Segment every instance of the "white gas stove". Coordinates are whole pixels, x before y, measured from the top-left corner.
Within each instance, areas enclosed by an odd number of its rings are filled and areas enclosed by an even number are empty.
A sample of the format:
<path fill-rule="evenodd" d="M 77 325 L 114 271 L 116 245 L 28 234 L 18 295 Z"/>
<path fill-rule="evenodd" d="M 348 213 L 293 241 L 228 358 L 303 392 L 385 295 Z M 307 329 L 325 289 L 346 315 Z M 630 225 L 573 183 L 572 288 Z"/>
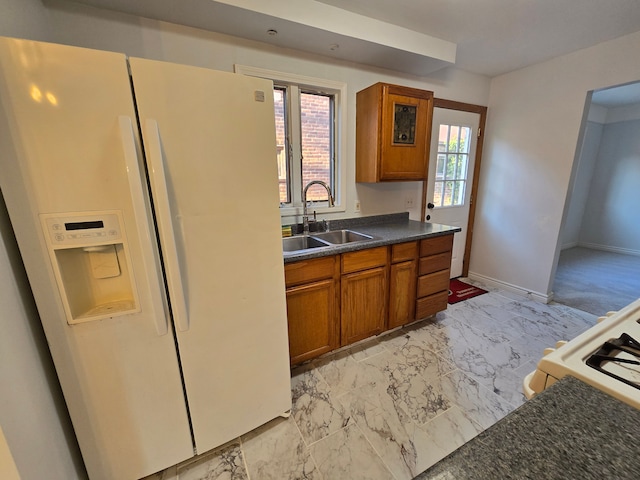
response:
<path fill-rule="evenodd" d="M 599 323 L 569 342 L 559 342 L 556 349 L 547 349 L 536 370 L 527 376 L 524 381 L 524 390 L 527 398 L 531 398 L 564 376 L 571 375 L 609 394 L 630 405 L 640 409 L 640 298 L 617 312 L 612 312 L 598 319 Z"/>

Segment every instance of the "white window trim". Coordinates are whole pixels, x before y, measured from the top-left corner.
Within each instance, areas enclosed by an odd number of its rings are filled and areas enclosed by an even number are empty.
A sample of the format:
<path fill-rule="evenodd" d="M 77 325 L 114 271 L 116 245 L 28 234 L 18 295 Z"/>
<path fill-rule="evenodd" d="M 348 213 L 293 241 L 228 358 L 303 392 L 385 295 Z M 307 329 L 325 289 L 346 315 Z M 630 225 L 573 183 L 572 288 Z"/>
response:
<path fill-rule="evenodd" d="M 336 131 L 335 148 L 336 176 L 335 180 L 336 188 L 334 192 L 335 206 L 331 208 L 327 206 L 323 207 L 316 205 L 312 208 L 318 213 L 337 213 L 346 211 L 346 132 L 347 106 L 347 83 L 305 76 L 238 64 L 234 64 L 235 73 L 272 80 L 275 84 L 279 82 L 296 84 L 303 87 L 307 87 L 312 90 L 320 88 L 327 93 L 335 93 Z M 282 217 L 302 215 L 303 211 L 302 205 L 287 207 L 281 207 L 280 212 Z M 292 192 L 293 199 L 299 197 L 299 193 Z"/>

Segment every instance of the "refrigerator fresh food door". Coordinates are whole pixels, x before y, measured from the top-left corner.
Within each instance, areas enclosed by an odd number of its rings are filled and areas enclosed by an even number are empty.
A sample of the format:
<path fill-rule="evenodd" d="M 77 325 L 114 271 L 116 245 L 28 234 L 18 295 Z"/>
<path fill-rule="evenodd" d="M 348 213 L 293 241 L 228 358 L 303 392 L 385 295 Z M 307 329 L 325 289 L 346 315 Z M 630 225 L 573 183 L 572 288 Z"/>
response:
<path fill-rule="evenodd" d="M 193 447 L 173 334 L 168 325 L 155 235 L 147 215 L 148 199 L 140 181 L 139 139 L 130 119 L 136 119 L 125 57 L 121 54 L 0 37 L 0 183 L 73 424 L 90 478 L 95 479 L 137 479 L 193 456 Z"/>
<path fill-rule="evenodd" d="M 141 59 L 131 58 L 130 63 L 163 252 L 183 371 L 197 451 L 201 453 L 218 446 L 290 410 L 291 402 L 284 277 L 281 241 L 272 82 L 235 74 Z"/>

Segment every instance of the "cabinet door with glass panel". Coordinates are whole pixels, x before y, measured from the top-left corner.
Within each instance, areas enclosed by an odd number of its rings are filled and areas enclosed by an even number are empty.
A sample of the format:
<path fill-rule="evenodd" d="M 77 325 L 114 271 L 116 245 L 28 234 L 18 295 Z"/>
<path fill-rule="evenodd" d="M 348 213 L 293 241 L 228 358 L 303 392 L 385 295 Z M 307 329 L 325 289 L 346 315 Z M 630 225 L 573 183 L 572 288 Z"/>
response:
<path fill-rule="evenodd" d="M 391 84 L 377 83 L 357 93 L 356 138 L 356 182 L 408 181 L 425 180 L 427 175 L 427 167 L 433 103 L 433 92 Z"/>

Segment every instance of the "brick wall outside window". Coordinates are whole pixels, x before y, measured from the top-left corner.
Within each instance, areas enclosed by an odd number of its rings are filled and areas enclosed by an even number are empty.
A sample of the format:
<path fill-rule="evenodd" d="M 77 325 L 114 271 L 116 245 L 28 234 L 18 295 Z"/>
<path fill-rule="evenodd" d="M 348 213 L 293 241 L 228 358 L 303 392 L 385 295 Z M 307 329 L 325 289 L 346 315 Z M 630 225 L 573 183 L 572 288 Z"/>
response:
<path fill-rule="evenodd" d="M 301 120 L 303 160 L 302 173 L 302 186 L 313 180 L 321 180 L 329 184 L 331 180 L 330 170 L 331 166 L 331 101 L 329 97 L 315 94 L 303 94 L 301 96 Z M 284 106 L 283 93 L 276 89 L 274 95 L 279 181 L 280 202 L 287 202 L 287 178 L 285 128 Z M 312 186 L 308 192 L 308 200 L 326 200 L 327 196 L 326 192 L 321 186 Z"/>
<path fill-rule="evenodd" d="M 313 180 L 321 180 L 330 185 L 331 126 L 330 111 L 330 97 L 311 94 L 302 94 L 301 103 L 302 129 L 303 169 L 303 187 Z M 328 197 L 325 189 L 320 186 L 312 186 L 308 192 L 307 200 L 324 200 Z"/>

